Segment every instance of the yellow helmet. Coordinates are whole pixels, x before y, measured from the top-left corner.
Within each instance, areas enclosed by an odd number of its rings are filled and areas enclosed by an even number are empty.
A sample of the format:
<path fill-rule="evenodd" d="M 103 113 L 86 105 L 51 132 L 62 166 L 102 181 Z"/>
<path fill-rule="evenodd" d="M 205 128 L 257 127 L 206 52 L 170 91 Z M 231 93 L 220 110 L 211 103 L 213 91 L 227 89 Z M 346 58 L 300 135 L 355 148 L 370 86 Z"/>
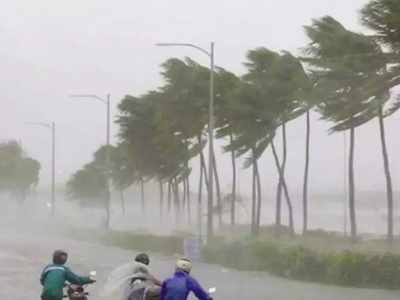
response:
<path fill-rule="evenodd" d="M 190 259 L 188 258 L 179 258 L 176 263 L 176 268 L 183 271 L 187 273 L 190 273 L 192 268 L 192 263 Z"/>

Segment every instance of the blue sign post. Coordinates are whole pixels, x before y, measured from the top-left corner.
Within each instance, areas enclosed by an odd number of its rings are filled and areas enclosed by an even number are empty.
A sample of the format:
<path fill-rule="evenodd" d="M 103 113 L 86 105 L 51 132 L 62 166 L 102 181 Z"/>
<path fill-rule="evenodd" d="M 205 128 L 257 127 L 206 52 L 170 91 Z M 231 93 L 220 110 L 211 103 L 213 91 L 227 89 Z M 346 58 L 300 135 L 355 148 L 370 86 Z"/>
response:
<path fill-rule="evenodd" d="M 185 238 L 183 247 L 184 249 L 184 255 L 189 258 L 193 261 L 201 261 L 202 257 L 201 253 L 202 243 L 201 239 L 197 237 L 191 237 L 189 238 Z"/>

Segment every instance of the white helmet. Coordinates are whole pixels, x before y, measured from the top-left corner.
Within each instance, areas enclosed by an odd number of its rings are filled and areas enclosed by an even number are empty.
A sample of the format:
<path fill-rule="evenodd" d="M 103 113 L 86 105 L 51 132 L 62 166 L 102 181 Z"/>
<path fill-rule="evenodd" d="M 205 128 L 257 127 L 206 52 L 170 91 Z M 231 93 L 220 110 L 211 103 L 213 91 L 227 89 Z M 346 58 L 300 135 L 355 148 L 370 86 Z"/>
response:
<path fill-rule="evenodd" d="M 192 268 L 192 263 L 190 259 L 186 258 L 179 258 L 176 263 L 176 268 L 183 271 L 187 273 L 190 273 Z"/>

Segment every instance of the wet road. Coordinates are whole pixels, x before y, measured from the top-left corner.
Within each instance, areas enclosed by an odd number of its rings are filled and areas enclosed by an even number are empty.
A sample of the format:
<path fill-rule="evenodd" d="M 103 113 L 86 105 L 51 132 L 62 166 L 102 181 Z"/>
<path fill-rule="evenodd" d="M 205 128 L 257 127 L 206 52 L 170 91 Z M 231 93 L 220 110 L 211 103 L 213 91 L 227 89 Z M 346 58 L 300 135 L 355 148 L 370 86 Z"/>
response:
<path fill-rule="evenodd" d="M 91 299 L 101 299 L 99 295 L 102 284 L 108 273 L 114 268 L 127 262 L 135 253 L 112 247 L 99 246 L 94 244 L 74 241 L 37 234 L 25 234 L 0 231 L 0 295 L 2 299 L 24 300 L 31 299 L 39 299 L 40 289 L 38 278 L 43 267 L 49 262 L 49 258 L 53 249 L 58 248 L 67 249 L 70 253 L 70 265 L 76 272 L 87 273 L 93 269 L 97 270 L 98 276 L 98 284 L 89 288 L 92 294 Z M 193 273 L 205 287 L 217 286 L 218 290 L 214 297 L 216 299 L 232 300 L 247 299 L 279 299 L 283 300 L 296 299 L 314 300 L 319 299 L 334 300 L 347 299 L 374 300 L 378 299 L 383 300 L 400 299 L 400 292 L 362 289 L 343 288 L 291 281 L 271 276 L 264 273 L 251 273 L 226 270 L 220 267 L 204 264 L 196 264 Z M 153 272 L 163 278 L 169 275 L 173 269 L 174 259 L 155 255 L 152 262 Z"/>

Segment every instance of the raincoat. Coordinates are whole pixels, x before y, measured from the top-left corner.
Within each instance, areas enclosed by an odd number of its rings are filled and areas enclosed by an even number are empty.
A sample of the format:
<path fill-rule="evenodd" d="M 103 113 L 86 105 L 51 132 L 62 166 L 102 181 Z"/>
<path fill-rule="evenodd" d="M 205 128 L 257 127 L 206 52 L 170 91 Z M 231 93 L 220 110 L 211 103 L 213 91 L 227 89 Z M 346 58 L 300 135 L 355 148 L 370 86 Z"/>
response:
<path fill-rule="evenodd" d="M 52 264 L 45 267 L 41 274 L 40 281 L 43 287 L 41 296 L 42 300 L 63 300 L 63 289 L 66 281 L 73 284 L 82 285 L 94 282 L 88 277 L 82 277 L 75 274 L 68 268 L 63 265 L 58 265 Z"/>
<path fill-rule="evenodd" d="M 153 298 L 158 299 L 159 297 L 161 288 L 153 283 L 153 277 L 147 265 L 134 261 L 123 265 L 115 269 L 109 276 L 105 284 L 101 293 L 102 297 L 115 299 L 130 300 L 143 299 L 147 294 L 147 298 Z"/>
<path fill-rule="evenodd" d="M 193 292 L 198 299 L 203 300 L 213 300 L 204 289 L 200 285 L 195 279 L 185 272 L 177 271 L 172 278 L 168 279 L 163 283 L 161 291 L 161 300 L 186 300 L 190 292 Z"/>

